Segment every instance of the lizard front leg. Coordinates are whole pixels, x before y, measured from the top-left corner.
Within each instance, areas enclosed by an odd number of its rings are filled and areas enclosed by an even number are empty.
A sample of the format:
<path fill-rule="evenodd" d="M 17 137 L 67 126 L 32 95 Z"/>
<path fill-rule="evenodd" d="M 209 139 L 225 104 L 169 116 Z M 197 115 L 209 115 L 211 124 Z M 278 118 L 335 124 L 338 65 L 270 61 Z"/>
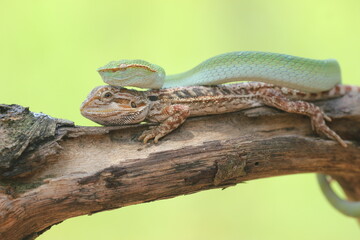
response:
<path fill-rule="evenodd" d="M 275 107 L 284 111 L 292 113 L 296 113 L 309 116 L 311 120 L 312 129 L 316 131 L 319 134 L 323 134 L 329 138 L 338 141 L 344 148 L 348 145 L 341 139 L 342 138 L 327 126 L 325 120 L 330 121 L 332 120 L 318 107 L 311 103 L 306 102 L 302 101 L 293 101 L 289 99 L 280 92 L 282 91 L 272 88 L 264 88 L 259 90 L 259 97 L 266 105 Z"/>
<path fill-rule="evenodd" d="M 180 126 L 187 118 L 189 115 L 189 107 L 185 105 L 177 104 L 175 105 L 168 105 L 161 109 L 160 113 L 157 114 L 157 116 L 150 116 L 150 117 L 163 119 L 160 124 L 160 125 L 152 127 L 148 130 L 144 131 L 138 139 L 144 141 L 142 142 L 147 143 L 150 139 L 154 139 L 154 143 L 157 143 L 160 138 L 163 137 Z"/>

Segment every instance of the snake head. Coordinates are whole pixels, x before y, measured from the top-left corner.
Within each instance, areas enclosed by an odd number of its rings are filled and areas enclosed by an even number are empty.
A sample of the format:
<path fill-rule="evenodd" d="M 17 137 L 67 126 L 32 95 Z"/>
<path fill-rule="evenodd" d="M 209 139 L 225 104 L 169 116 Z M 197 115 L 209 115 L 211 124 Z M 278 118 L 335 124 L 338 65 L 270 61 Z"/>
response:
<path fill-rule="evenodd" d="M 101 67 L 97 70 L 105 83 L 115 86 L 130 86 L 144 88 L 148 88 L 157 89 L 162 87 L 165 77 L 165 72 L 160 66 L 147 62 L 143 60 L 121 60 L 119 61 L 112 61 L 105 66 Z"/>
<path fill-rule="evenodd" d="M 99 124 L 108 126 L 113 125 L 121 125 L 139 123 L 145 119 L 149 110 L 149 100 L 144 96 L 144 92 L 131 90 L 124 88 L 112 86 L 100 86 L 93 89 L 90 93 L 87 98 L 82 104 L 80 108 L 81 114 L 85 117 Z"/>

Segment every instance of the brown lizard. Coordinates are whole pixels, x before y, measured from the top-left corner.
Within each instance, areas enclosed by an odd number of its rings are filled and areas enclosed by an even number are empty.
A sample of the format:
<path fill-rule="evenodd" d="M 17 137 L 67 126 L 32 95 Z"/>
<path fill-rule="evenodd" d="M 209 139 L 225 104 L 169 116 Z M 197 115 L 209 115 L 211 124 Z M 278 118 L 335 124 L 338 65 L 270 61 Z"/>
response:
<path fill-rule="evenodd" d="M 346 147 L 346 143 L 332 130 L 326 125 L 325 120 L 330 121 L 331 119 L 318 107 L 311 103 L 302 100 L 308 100 L 312 101 L 317 100 L 338 97 L 350 92 L 360 92 L 360 87 L 344 85 L 336 85 L 332 90 L 316 93 L 306 93 L 301 91 L 259 82 L 244 82 L 244 83 L 210 86 L 194 86 L 142 91 L 138 91 L 120 87 L 110 86 L 100 86 L 93 89 L 81 106 L 81 114 L 85 117 L 95 122 L 105 126 L 114 125 L 122 125 L 138 123 L 145 121 L 150 122 L 161 123 L 157 126 L 155 126 L 143 132 L 139 139 L 146 143 L 153 138 L 155 143 L 161 138 L 180 126 L 188 117 L 200 116 L 233 112 L 265 105 L 277 108 L 287 112 L 300 114 L 309 116 L 313 130 L 339 142 L 342 146 Z"/>

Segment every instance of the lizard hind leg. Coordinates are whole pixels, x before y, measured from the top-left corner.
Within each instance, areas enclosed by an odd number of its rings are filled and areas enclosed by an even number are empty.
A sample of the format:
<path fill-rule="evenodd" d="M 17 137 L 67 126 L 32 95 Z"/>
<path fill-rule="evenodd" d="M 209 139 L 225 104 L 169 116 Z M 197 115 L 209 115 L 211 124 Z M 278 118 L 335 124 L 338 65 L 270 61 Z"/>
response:
<path fill-rule="evenodd" d="M 154 139 L 154 143 L 157 143 L 159 139 L 163 137 L 177 128 L 186 120 L 190 113 L 189 108 L 188 106 L 179 104 L 175 104 L 177 105 L 170 105 L 163 108 L 160 113 L 165 120 L 164 120 L 157 126 L 152 127 L 148 130 L 144 131 L 138 139 L 146 144 L 149 140 Z"/>
<path fill-rule="evenodd" d="M 314 131 L 336 141 L 345 148 L 347 145 L 341 138 L 338 134 L 329 128 L 326 124 L 325 120 L 330 121 L 331 119 L 317 106 L 311 103 L 302 101 L 294 101 L 289 99 L 283 95 L 281 91 L 275 88 L 264 88 L 259 90 L 259 97 L 265 105 L 272 106 L 287 112 L 300 114 L 309 116 L 311 120 L 311 124 Z"/>

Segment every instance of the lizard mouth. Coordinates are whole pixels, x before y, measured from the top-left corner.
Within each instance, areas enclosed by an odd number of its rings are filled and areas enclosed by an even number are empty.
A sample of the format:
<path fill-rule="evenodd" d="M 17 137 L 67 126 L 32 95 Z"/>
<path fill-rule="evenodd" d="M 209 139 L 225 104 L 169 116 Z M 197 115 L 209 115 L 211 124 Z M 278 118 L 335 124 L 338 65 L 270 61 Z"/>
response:
<path fill-rule="evenodd" d="M 120 109 L 108 108 L 104 109 L 96 108 L 88 108 L 86 109 L 82 108 L 81 111 L 82 115 L 87 115 L 85 116 L 94 115 L 118 115 L 119 113 L 130 112 L 135 112 L 134 110 L 130 109 Z"/>
<path fill-rule="evenodd" d="M 146 108 L 141 109 L 141 112 L 138 108 L 138 110 L 134 109 L 113 109 L 109 108 L 105 109 L 92 108 L 82 109 L 81 113 L 83 116 L 95 122 L 105 126 L 118 125 L 130 124 L 139 123 L 145 119 L 147 113 Z"/>

